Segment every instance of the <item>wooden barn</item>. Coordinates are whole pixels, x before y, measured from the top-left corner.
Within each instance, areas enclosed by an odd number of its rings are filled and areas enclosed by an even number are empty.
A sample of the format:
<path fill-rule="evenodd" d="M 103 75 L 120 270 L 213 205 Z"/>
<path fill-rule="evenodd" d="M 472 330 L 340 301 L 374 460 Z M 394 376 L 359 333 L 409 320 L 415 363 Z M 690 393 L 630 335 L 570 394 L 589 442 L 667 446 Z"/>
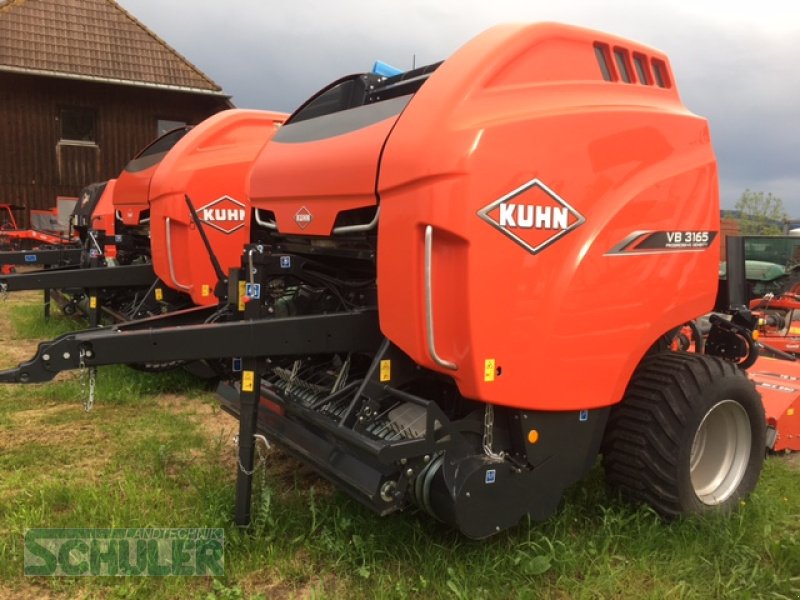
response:
<path fill-rule="evenodd" d="M 129 159 L 162 131 L 186 124 L 195 124 L 218 111 L 232 106 L 228 97 L 217 84 L 113 0 L 0 0 L 0 203 L 14 203 L 37 209 L 53 207 L 56 196 L 76 196 L 84 185 L 116 176 Z"/>

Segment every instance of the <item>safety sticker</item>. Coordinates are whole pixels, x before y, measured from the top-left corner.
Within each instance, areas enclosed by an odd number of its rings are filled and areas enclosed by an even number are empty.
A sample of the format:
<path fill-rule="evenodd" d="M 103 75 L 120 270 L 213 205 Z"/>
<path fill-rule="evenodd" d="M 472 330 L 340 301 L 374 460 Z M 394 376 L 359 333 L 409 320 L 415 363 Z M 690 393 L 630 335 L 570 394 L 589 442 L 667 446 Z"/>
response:
<path fill-rule="evenodd" d="M 280 267 L 284 269 L 288 269 L 291 268 L 291 256 L 281 256 L 280 259 Z"/>
<path fill-rule="evenodd" d="M 386 382 L 390 381 L 391 377 L 391 360 L 380 360 L 380 369 L 379 378 L 380 382 Z"/>
<path fill-rule="evenodd" d="M 238 283 L 238 311 L 243 312 L 245 309 L 245 298 L 246 284 L 243 280 Z"/>
<path fill-rule="evenodd" d="M 155 300 L 158 301 L 162 301 L 163 299 L 163 292 L 162 288 L 156 288 L 155 291 Z"/>
<path fill-rule="evenodd" d="M 494 469 L 490 469 L 486 471 L 485 478 L 485 484 L 491 484 L 495 483 L 496 479 L 496 470 Z"/>
<path fill-rule="evenodd" d="M 579 420 L 580 422 L 584 422 L 588 421 L 589 415 L 589 411 L 585 409 L 579 412 Z"/>
<path fill-rule="evenodd" d="M 709 248 L 718 234 L 714 231 L 692 230 L 681 231 L 638 231 L 634 232 L 612 248 L 606 255 L 619 255 L 663 253 L 673 252 L 701 251 Z"/>
<path fill-rule="evenodd" d="M 248 370 L 242 371 L 242 392 L 252 392 L 254 389 L 254 371 Z"/>
<path fill-rule="evenodd" d="M 118 234 L 114 236 L 115 243 L 121 243 L 123 240 L 123 236 L 119 234 Z"/>
<path fill-rule="evenodd" d="M 97 307 L 97 297 L 95 296 L 90 296 L 89 301 L 89 305 L 90 309 L 96 309 Z"/>
<path fill-rule="evenodd" d="M 493 382 L 495 379 L 496 367 L 496 363 L 495 359 L 486 359 L 484 366 L 484 382 Z"/>
<path fill-rule="evenodd" d="M 232 359 L 232 368 L 233 372 L 241 372 L 242 370 L 242 359 L 239 357 L 237 357 Z"/>
<path fill-rule="evenodd" d="M 261 284 L 255 283 L 251 284 L 247 282 L 246 287 L 245 295 L 250 298 L 255 299 L 260 299 L 260 292 Z"/>
<path fill-rule="evenodd" d="M 25 255 L 24 259 L 26 263 L 37 262 L 38 258 L 37 259 L 37 255 L 33 254 L 29 255 Z"/>
<path fill-rule="evenodd" d="M 207 284 L 203 284 L 201 290 L 201 295 L 204 297 L 208 297 L 210 294 L 210 286 Z"/>

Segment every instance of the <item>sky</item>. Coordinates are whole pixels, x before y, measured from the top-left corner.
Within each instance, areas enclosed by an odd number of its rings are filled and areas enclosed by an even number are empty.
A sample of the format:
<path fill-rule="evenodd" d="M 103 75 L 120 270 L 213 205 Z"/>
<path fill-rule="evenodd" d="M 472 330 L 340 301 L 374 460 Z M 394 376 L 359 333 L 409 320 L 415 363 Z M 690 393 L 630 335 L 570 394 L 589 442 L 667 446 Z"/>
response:
<path fill-rule="evenodd" d="M 482 31 L 498 23 L 513 22 L 557 21 L 606 31 L 658 48 L 669 56 L 681 96 L 688 109 L 708 119 L 719 165 L 722 207 L 731 209 L 744 190 L 770 192 L 782 199 L 788 216 L 800 219 L 800 6 L 789 0 L 738 1 L 592 0 L 285 0 L 119 0 L 120 4 L 223 87 L 238 107 L 291 111 L 318 89 L 343 75 L 369 71 L 376 58 L 402 69 L 440 61 Z"/>

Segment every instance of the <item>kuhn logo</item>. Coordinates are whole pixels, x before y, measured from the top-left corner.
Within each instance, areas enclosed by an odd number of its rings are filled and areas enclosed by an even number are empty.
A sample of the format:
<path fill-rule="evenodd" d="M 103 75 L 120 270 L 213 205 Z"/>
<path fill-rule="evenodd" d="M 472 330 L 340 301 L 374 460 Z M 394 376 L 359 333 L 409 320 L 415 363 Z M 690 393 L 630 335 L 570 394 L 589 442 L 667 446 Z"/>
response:
<path fill-rule="evenodd" d="M 299 209 L 295 215 L 295 222 L 301 229 L 305 229 L 309 225 L 313 219 L 311 212 L 304 206 Z"/>
<path fill-rule="evenodd" d="M 585 218 L 552 190 L 538 179 L 533 179 L 499 199 L 494 201 L 478 211 L 478 215 L 495 228 L 533 254 L 536 254 L 583 223 Z"/>
<path fill-rule="evenodd" d="M 244 226 L 246 214 L 245 205 L 229 196 L 225 195 L 205 205 L 197 210 L 199 219 L 208 225 L 226 234 L 230 234 Z"/>

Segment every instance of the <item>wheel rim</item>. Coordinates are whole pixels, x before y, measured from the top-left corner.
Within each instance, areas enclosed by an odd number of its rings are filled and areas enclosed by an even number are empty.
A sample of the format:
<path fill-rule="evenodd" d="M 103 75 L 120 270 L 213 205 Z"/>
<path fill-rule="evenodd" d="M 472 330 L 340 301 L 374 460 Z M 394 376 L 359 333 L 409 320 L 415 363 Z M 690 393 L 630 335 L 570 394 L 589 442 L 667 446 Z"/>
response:
<path fill-rule="evenodd" d="M 695 494 L 705 505 L 717 505 L 726 501 L 737 489 L 746 471 L 750 456 L 752 437 L 748 415 L 740 403 L 733 400 L 724 400 L 713 406 L 705 415 L 694 437 L 690 458 L 690 477 Z"/>

